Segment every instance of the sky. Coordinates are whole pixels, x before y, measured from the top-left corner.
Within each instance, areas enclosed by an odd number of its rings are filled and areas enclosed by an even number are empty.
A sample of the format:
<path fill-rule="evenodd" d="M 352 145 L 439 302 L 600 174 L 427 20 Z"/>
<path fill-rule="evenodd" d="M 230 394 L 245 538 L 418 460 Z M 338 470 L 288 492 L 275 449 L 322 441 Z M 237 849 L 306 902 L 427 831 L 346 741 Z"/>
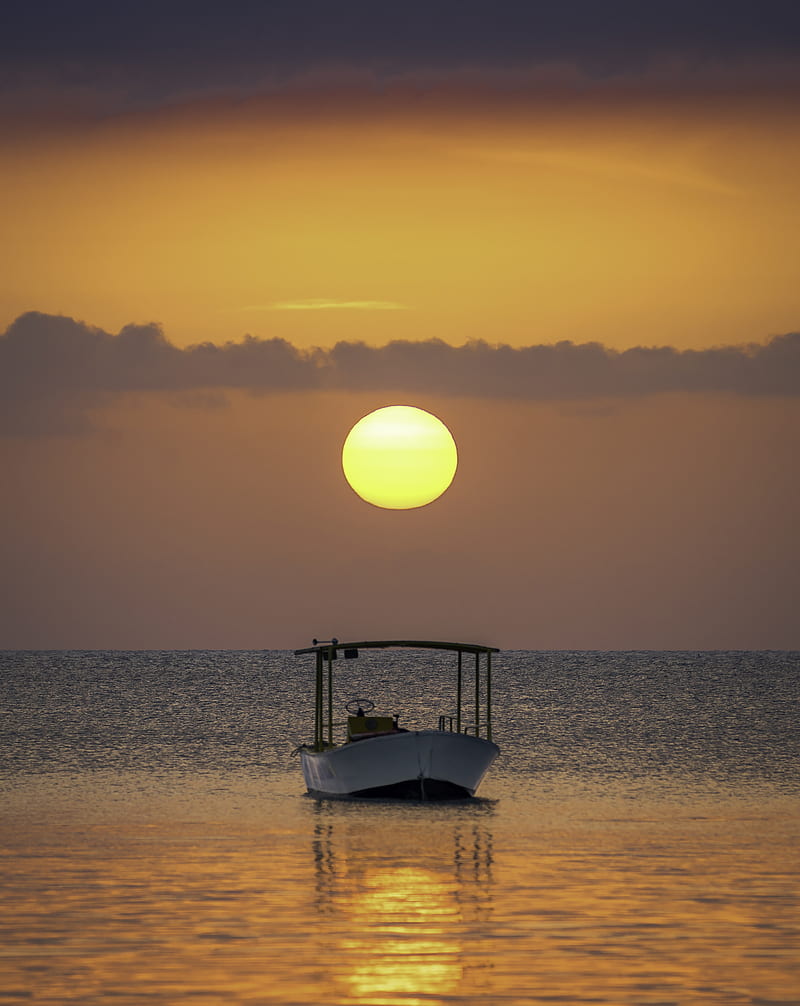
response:
<path fill-rule="evenodd" d="M 0 500 L 0 648 L 293 648 L 317 638 L 448 638 L 535 649 L 800 649 L 797 456 L 800 445 L 800 294 L 795 233 L 800 212 L 800 9 L 793 3 L 370 3 L 11 3 L 0 10 L 0 456 L 4 485 Z M 388 512 L 360 501 L 344 480 L 339 459 L 345 436 L 363 414 L 391 403 L 419 406 L 442 418 L 458 444 L 459 468 L 450 490 L 426 508 Z"/>

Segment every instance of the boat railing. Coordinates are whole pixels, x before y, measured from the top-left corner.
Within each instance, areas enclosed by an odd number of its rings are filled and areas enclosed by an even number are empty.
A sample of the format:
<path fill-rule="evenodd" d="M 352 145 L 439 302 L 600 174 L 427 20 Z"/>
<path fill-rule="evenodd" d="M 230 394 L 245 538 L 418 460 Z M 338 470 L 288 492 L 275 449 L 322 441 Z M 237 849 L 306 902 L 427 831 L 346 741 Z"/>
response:
<path fill-rule="evenodd" d="M 458 730 L 457 717 L 450 715 L 440 715 L 438 718 L 438 730 L 445 732 L 460 732 L 466 734 L 472 734 L 479 736 L 478 730 L 475 724 L 462 724 L 460 731 Z"/>

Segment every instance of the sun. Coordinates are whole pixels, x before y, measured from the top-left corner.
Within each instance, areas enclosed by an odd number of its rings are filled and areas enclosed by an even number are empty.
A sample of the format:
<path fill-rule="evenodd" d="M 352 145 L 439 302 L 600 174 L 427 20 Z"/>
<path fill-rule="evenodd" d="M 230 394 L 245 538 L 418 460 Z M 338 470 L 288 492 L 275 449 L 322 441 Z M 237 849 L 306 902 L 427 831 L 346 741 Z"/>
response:
<path fill-rule="evenodd" d="M 354 425 L 346 438 L 342 452 L 342 467 L 348 483 L 361 498 L 376 506 L 389 509 L 410 509 L 424 506 L 441 496 L 451 484 L 457 468 L 457 449 L 452 435 L 446 425 L 434 415 L 416 407 L 395 404 L 371 412 Z"/>

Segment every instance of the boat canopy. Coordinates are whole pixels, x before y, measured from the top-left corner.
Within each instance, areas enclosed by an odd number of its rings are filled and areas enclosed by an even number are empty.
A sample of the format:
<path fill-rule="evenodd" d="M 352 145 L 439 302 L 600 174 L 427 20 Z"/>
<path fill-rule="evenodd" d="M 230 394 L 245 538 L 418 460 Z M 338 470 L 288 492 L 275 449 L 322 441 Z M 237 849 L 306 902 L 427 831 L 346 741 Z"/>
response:
<path fill-rule="evenodd" d="M 358 650 L 402 648 L 445 650 L 457 653 L 456 700 L 455 716 L 440 716 L 440 729 L 445 729 L 445 721 L 449 721 L 449 729 L 462 733 L 463 674 L 463 653 L 474 655 L 474 724 L 463 727 L 464 732 L 471 730 L 478 737 L 484 736 L 492 741 L 492 711 L 491 707 L 492 673 L 491 654 L 499 652 L 499 648 L 480 644 L 442 641 L 398 640 L 382 640 L 342 642 L 335 638 L 325 641 L 314 640 L 314 645 L 293 651 L 297 655 L 316 654 L 315 724 L 314 751 L 333 746 L 333 662 L 338 659 L 338 650 L 347 658 L 358 658 Z M 481 655 L 485 656 L 484 687 L 481 687 Z"/>
<path fill-rule="evenodd" d="M 316 652 L 320 649 L 324 651 L 332 650 L 379 648 L 419 648 L 442 649 L 458 652 L 480 653 L 499 652 L 499 648 L 479 644 L 439 641 L 397 640 L 364 641 L 354 642 L 342 642 L 334 640 L 317 642 L 311 647 L 295 650 L 295 655 L 302 655 Z"/>

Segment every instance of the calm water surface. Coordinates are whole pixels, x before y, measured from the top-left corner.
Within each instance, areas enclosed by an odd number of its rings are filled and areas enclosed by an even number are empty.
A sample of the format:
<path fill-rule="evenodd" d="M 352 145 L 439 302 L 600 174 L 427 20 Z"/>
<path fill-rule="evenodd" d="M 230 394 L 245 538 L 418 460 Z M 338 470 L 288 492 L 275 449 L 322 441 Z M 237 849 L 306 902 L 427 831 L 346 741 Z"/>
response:
<path fill-rule="evenodd" d="M 285 652 L 193 652 L 179 653 L 0 653 L 0 1003 L 105 1003 L 446 1004 L 800 1004 L 800 653 L 502 653 L 494 663 L 495 737 L 504 752 L 475 800 L 451 805 L 317 801 L 307 798 L 293 747 L 310 736 L 313 667 Z M 431 665 L 410 653 L 368 654 L 340 669 L 339 706 L 354 694 L 371 697 L 408 726 L 429 726 L 452 709 L 452 660 L 442 653 Z"/>

